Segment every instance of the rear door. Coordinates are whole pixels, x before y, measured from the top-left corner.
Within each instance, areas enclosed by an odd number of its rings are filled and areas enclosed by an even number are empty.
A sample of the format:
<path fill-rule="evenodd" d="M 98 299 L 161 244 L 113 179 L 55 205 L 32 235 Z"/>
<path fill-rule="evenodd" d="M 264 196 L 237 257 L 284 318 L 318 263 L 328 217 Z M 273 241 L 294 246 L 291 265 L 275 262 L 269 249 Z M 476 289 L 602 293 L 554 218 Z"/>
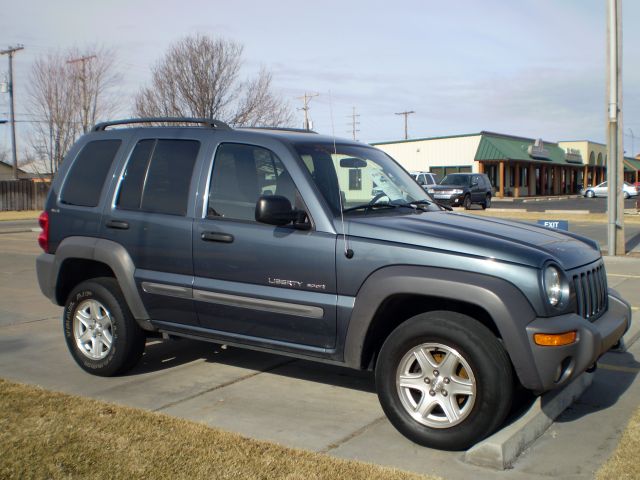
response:
<path fill-rule="evenodd" d="M 283 156 L 294 162 L 288 151 L 283 149 L 276 153 L 274 146 L 234 142 L 219 144 L 215 155 L 202 217 L 195 220 L 193 242 L 195 280 L 193 293 L 200 325 L 215 334 L 233 336 L 243 342 L 277 344 L 281 347 L 330 349 L 335 346 L 336 330 L 335 235 L 317 231 L 312 227 L 308 230 L 298 230 L 290 226 L 278 227 L 255 222 L 255 207 L 259 196 L 276 194 L 287 197 L 296 208 L 308 212 L 288 169 L 282 161 Z"/>
<path fill-rule="evenodd" d="M 136 268 L 135 279 L 144 304 L 152 320 L 159 320 L 196 325 L 197 320 L 191 296 L 191 290 L 193 281 L 192 238 L 194 199 L 197 182 L 197 166 L 203 157 L 206 143 L 201 133 L 195 129 L 157 129 L 150 135 L 137 138 L 116 185 L 112 203 L 104 212 L 101 236 L 124 246 L 131 257 Z"/>

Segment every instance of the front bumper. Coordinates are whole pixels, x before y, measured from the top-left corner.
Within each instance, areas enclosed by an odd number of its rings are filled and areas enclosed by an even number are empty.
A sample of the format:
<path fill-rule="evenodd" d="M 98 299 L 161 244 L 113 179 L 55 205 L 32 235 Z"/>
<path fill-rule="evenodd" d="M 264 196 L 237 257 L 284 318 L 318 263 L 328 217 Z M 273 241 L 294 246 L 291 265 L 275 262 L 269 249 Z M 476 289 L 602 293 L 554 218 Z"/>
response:
<path fill-rule="evenodd" d="M 443 198 L 438 198 L 437 194 L 433 194 L 432 196 L 436 202 L 442 204 L 452 206 L 462 206 L 465 195 L 463 194 L 447 196 L 442 195 Z"/>
<path fill-rule="evenodd" d="M 538 385 L 523 385 L 539 394 L 565 384 L 582 373 L 595 363 L 605 353 L 612 347 L 617 344 L 630 326 L 632 315 L 630 306 L 614 289 L 609 289 L 608 302 L 608 310 L 593 323 L 574 313 L 548 318 L 537 318 L 526 327 L 529 342 L 539 380 Z M 534 334 L 539 333 L 553 334 L 566 332 L 577 330 L 577 340 L 573 344 L 562 346 L 539 346 L 533 341 Z"/>

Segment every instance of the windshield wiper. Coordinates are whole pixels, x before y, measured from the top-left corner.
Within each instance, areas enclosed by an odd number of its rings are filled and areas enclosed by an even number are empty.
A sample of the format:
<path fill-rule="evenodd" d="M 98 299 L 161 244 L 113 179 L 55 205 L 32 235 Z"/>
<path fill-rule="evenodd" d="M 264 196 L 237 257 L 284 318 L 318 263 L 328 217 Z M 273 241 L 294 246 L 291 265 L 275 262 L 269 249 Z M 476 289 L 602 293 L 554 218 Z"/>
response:
<path fill-rule="evenodd" d="M 403 205 L 398 205 L 390 203 L 376 203 L 372 204 L 370 203 L 366 203 L 343 209 L 343 213 L 350 212 L 348 211 L 363 210 L 366 212 L 372 209 L 382 208 L 393 209 Z"/>
<path fill-rule="evenodd" d="M 434 203 L 428 200 L 418 200 L 416 201 L 407 202 L 401 203 L 393 203 L 399 207 L 403 207 L 410 208 L 414 210 L 426 211 L 430 211 L 425 207 Z"/>

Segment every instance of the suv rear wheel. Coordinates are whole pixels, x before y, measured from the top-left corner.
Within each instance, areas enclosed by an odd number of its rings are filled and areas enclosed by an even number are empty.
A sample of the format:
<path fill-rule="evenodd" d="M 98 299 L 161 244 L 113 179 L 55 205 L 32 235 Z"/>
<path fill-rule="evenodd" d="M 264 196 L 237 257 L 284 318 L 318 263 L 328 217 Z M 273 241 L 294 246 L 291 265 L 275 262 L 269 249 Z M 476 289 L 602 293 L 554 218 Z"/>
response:
<path fill-rule="evenodd" d="M 128 308 L 121 291 L 115 279 L 107 277 L 102 277 L 83 282 L 76 287 L 69 296 L 65 306 L 64 325 L 64 332 L 67 345 L 76 363 L 87 372 L 102 376 L 112 376 L 130 370 L 139 360 L 145 348 L 145 334 L 136 322 Z"/>
<path fill-rule="evenodd" d="M 481 205 L 481 206 L 483 210 L 489 208 L 491 205 L 491 195 L 489 194 L 487 194 L 485 198 L 485 200 Z"/>
<path fill-rule="evenodd" d="M 406 437 L 419 444 L 433 448 L 453 450 L 465 449 L 492 433 L 503 421 L 510 409 L 513 392 L 513 378 L 510 363 L 506 353 L 497 339 L 487 328 L 468 316 L 453 312 L 437 311 L 418 315 L 401 324 L 385 341 L 376 364 L 376 385 L 382 408 L 395 427 Z"/>

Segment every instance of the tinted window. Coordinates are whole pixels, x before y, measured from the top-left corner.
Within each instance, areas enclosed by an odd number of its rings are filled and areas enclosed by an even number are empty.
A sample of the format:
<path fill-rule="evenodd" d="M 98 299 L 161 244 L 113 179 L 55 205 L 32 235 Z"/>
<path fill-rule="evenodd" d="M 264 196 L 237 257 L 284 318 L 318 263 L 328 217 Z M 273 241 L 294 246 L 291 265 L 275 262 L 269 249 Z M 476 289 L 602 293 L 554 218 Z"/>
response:
<path fill-rule="evenodd" d="M 137 144 L 127 164 L 126 170 L 124 174 L 117 202 L 118 208 L 136 210 L 140 209 L 143 185 L 149 162 L 156 140 L 143 140 Z"/>
<path fill-rule="evenodd" d="M 61 202 L 66 204 L 93 207 L 97 206 L 109 170 L 120 145 L 121 140 L 99 140 L 87 143 L 77 157 L 68 173 L 61 195 Z"/>
<path fill-rule="evenodd" d="M 212 174 L 207 216 L 211 218 L 220 217 L 242 220 L 254 221 L 256 202 L 261 195 L 279 195 L 287 197 L 294 206 L 296 202 L 296 188 L 290 176 L 277 156 L 269 150 L 256 146 L 237 144 L 223 144 L 217 150 Z"/>
<path fill-rule="evenodd" d="M 186 140 L 158 140 L 141 140 L 136 146 L 129 160 L 117 201 L 118 208 L 129 209 L 176 215 L 185 215 L 187 210 L 189 188 L 200 144 L 198 141 Z"/>

